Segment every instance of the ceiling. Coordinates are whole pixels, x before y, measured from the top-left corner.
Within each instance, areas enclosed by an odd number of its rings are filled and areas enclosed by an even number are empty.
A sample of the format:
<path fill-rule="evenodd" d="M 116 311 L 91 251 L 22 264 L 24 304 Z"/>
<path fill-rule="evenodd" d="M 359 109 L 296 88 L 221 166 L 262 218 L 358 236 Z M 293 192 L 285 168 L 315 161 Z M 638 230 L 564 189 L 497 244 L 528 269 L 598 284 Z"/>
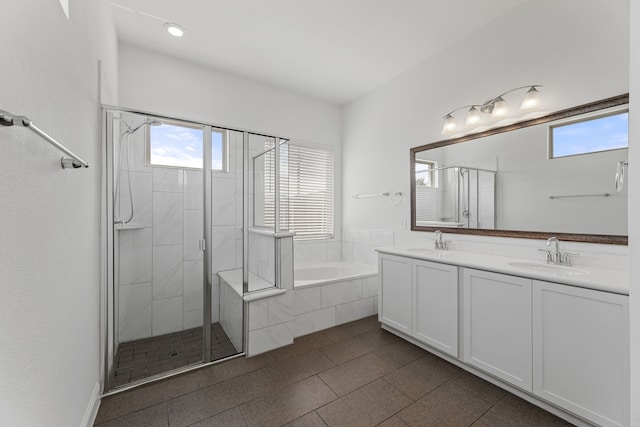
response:
<path fill-rule="evenodd" d="M 119 41 L 242 76 L 339 105 L 357 98 L 453 43 L 468 36 L 474 31 L 528 0 L 240 0 L 115 0 L 111 2 Z M 164 21 L 173 21 L 186 28 L 187 34 L 180 39 L 169 36 L 163 27 Z"/>

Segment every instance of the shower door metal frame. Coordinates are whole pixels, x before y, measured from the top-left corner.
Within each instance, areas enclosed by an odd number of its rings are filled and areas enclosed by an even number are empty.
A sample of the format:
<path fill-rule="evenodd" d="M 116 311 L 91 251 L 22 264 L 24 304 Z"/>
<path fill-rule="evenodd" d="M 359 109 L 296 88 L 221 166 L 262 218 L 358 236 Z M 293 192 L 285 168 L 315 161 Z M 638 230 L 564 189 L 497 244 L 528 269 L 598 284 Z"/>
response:
<path fill-rule="evenodd" d="M 212 126 L 204 125 L 203 130 L 203 222 L 202 250 L 204 259 L 203 266 L 203 344 L 203 363 L 211 363 L 211 323 L 212 317 L 211 313 L 212 305 L 212 256 L 211 252 L 212 244 L 212 197 L 211 193 L 212 189 Z"/>

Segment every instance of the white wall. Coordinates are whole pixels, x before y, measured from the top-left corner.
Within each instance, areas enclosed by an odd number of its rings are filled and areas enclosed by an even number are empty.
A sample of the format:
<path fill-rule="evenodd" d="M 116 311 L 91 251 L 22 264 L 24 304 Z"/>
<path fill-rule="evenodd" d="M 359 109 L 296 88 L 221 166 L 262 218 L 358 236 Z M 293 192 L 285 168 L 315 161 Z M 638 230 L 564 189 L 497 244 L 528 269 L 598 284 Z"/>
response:
<path fill-rule="evenodd" d="M 112 103 L 117 85 L 117 45 L 108 3 L 101 0 L 71 0 L 70 19 L 66 18 L 58 2 L 28 0 L 0 13 L 0 38 L 3 42 L 1 67 L 0 108 L 18 114 L 28 115 L 33 122 L 89 162 L 92 167 L 81 170 L 62 170 L 59 161 L 61 153 L 26 129 L 18 127 L 0 128 L 0 335 L 0 425 L 31 425 L 78 426 L 92 406 L 101 372 L 99 343 L 100 219 L 100 138 L 99 91 Z M 104 63 L 103 89 L 98 88 L 98 59 Z"/>
<path fill-rule="evenodd" d="M 637 97 L 640 92 L 640 28 L 637 24 L 631 27 L 630 42 L 630 90 L 632 94 L 630 101 L 629 137 L 630 141 L 629 157 L 630 167 L 628 178 L 629 210 L 629 218 L 633 219 L 629 223 L 630 287 L 630 326 L 631 348 L 631 426 L 640 425 L 640 270 L 640 247 L 638 243 L 640 239 L 640 194 L 640 175 L 637 168 L 640 163 L 640 148 L 636 145 L 640 139 L 640 103 Z M 631 0 L 630 22 L 636 23 L 640 21 L 640 0 Z"/>
<path fill-rule="evenodd" d="M 343 108 L 343 227 L 346 231 L 351 227 L 392 229 L 399 230 L 409 218 L 409 148 L 441 140 L 442 116 L 454 107 L 480 102 L 509 89 L 528 84 L 544 84 L 542 91 L 546 108 L 552 111 L 628 92 L 628 51 L 629 41 L 628 2 L 624 0 L 612 2 L 584 2 L 573 0 L 560 2 L 545 0 L 526 3 L 465 39 L 416 66 L 384 85 Z M 375 193 L 383 191 L 402 191 L 406 196 L 398 207 L 381 198 L 353 199 L 352 195 L 358 193 Z M 369 215 L 374 209 L 377 215 Z"/>
<path fill-rule="evenodd" d="M 527 3 L 474 34 L 475 38 L 466 40 L 447 49 L 345 107 L 343 118 L 343 228 L 363 227 L 401 229 L 403 220 L 409 220 L 409 197 L 397 208 L 378 199 L 353 200 L 350 195 L 361 192 L 398 191 L 409 192 L 409 148 L 441 140 L 442 116 L 455 107 L 484 100 L 505 90 L 525 84 L 544 84 L 544 100 L 549 110 L 556 110 L 624 93 L 631 89 L 630 137 L 628 186 L 629 208 L 629 254 L 631 269 L 631 343 L 632 425 L 640 425 L 640 301 L 635 294 L 640 292 L 640 264 L 640 250 L 636 242 L 640 237 L 640 223 L 632 218 L 640 218 L 640 174 L 634 173 L 634 165 L 640 164 L 640 153 L 633 144 L 640 138 L 640 108 L 634 94 L 640 92 L 640 28 L 629 24 L 640 20 L 640 2 L 636 0 L 585 2 L 570 0 L 560 2 L 546 0 Z M 518 239 L 478 238 L 478 242 L 515 244 Z M 631 39 L 631 73 L 629 67 L 629 39 Z M 603 244 L 602 253 L 614 249 Z M 405 233 L 415 238 L 424 233 Z M 374 208 L 378 215 L 369 215 Z"/>
<path fill-rule="evenodd" d="M 132 46 L 120 44 L 119 52 L 120 106 L 129 108 L 244 130 L 250 130 L 300 141 L 326 145 L 335 147 L 336 158 L 334 179 L 336 184 L 335 224 L 337 240 L 341 234 L 341 160 L 340 156 L 341 138 L 341 109 L 337 106 L 218 70 L 162 55 Z"/>
<path fill-rule="evenodd" d="M 261 132 L 335 146 L 339 145 L 341 120 L 339 107 L 231 74 L 134 47 L 120 44 L 120 106 L 161 113 L 166 115 Z"/>

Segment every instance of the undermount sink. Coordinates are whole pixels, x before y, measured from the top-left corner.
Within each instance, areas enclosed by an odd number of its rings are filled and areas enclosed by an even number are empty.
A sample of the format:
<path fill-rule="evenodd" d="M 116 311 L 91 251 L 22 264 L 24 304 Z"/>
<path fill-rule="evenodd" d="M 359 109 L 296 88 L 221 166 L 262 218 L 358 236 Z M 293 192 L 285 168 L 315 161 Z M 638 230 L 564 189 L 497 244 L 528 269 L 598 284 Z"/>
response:
<path fill-rule="evenodd" d="M 583 270 L 579 269 L 569 266 L 557 265 L 534 262 L 510 262 L 509 265 L 517 268 L 544 273 L 552 274 L 558 276 L 575 276 L 586 275 L 590 272 Z"/>
<path fill-rule="evenodd" d="M 449 252 L 444 250 L 439 250 L 424 248 L 408 248 L 410 249 L 405 249 L 410 252 L 420 253 L 426 255 L 438 257 L 445 257 L 449 255 Z"/>

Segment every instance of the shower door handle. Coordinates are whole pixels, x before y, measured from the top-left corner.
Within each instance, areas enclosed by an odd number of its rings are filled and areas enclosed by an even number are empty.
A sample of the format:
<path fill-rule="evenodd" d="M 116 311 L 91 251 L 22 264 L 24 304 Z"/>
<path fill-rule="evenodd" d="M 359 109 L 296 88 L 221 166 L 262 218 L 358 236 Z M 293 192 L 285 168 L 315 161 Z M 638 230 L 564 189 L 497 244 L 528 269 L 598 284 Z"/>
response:
<path fill-rule="evenodd" d="M 205 239 L 199 239 L 199 250 L 201 251 L 205 251 L 206 249 L 206 243 Z"/>

